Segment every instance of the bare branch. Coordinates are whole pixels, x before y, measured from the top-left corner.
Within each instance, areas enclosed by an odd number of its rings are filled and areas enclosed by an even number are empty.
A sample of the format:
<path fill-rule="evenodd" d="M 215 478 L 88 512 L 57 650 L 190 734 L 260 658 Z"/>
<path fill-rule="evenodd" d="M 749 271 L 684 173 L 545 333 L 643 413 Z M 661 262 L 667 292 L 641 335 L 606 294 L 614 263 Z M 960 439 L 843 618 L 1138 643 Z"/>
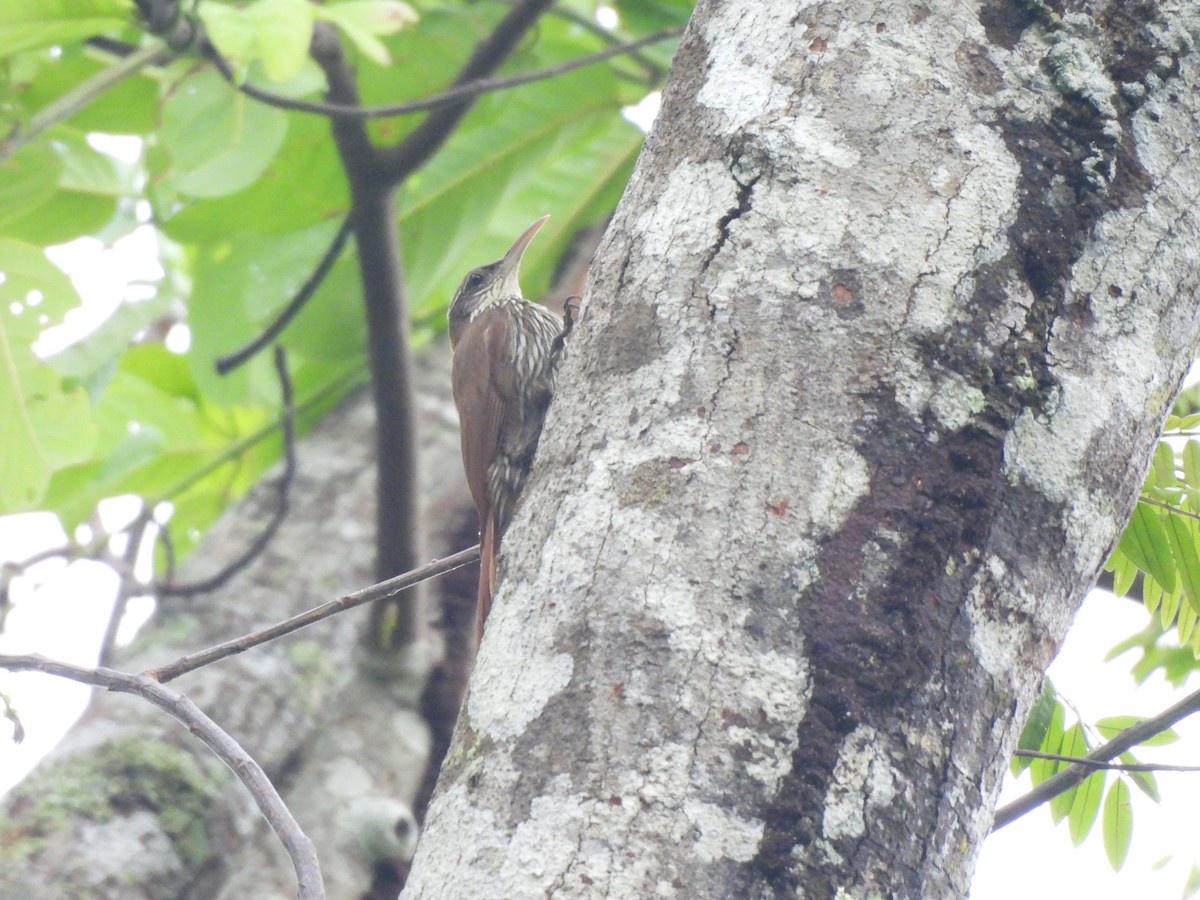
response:
<path fill-rule="evenodd" d="M 239 84 L 229 63 L 213 51 L 210 58 L 222 76 L 241 92 L 268 105 L 284 109 L 322 115 L 332 118 L 355 120 L 396 117 L 433 110 L 487 93 L 508 89 L 548 79 L 620 56 L 636 54 L 641 48 L 679 36 L 683 32 L 680 27 L 657 32 L 635 40 L 616 44 L 600 51 L 542 69 L 503 77 L 478 79 L 457 85 L 434 95 L 398 104 L 369 107 L 343 103 L 325 103 L 286 97 L 245 82 Z"/>
<path fill-rule="evenodd" d="M 424 164 L 442 145 L 472 105 L 474 96 L 467 96 L 449 102 L 431 111 L 424 121 L 397 145 L 380 150 L 380 175 L 387 184 L 397 184 Z M 479 43 L 453 83 L 452 88 L 469 84 L 494 72 L 512 52 L 520 41 L 553 0 L 518 0 L 489 36 Z"/>
<path fill-rule="evenodd" d="M 1071 756 L 1032 750 L 1017 750 L 1014 755 L 1023 758 L 1040 759 L 1075 763 L 1096 770 L 1110 770 L 1126 772 L 1200 772 L 1200 766 L 1194 766 L 1146 763 L 1117 763 L 1094 760 L 1084 757 Z"/>
<path fill-rule="evenodd" d="M 143 509 L 136 518 L 125 531 L 126 546 L 121 558 L 113 562 L 119 578 L 119 586 L 100 647 L 99 660 L 101 665 L 110 665 L 116 646 L 116 637 L 129 600 L 139 593 L 139 586 L 134 569 L 146 530 L 153 519 L 148 509 Z M 143 588 L 143 592 L 149 592 L 149 588 Z"/>
<path fill-rule="evenodd" d="M 48 104 L 32 116 L 24 127 L 19 127 L 0 144 L 0 164 L 8 159 L 21 147 L 50 127 L 70 117 L 102 94 L 147 66 L 165 59 L 172 51 L 165 44 L 153 42 L 88 78 Z"/>
<path fill-rule="evenodd" d="M 1068 790 L 1086 778 L 1096 768 L 1089 763 L 1104 763 L 1160 733 L 1200 709 L 1200 689 L 1159 714 L 1126 729 L 1088 755 L 1083 762 L 1077 762 L 1038 785 L 1025 795 L 997 810 L 991 831 L 996 831 L 1056 796 Z"/>
<path fill-rule="evenodd" d="M 336 614 L 370 602 L 388 600 L 424 581 L 469 564 L 479 558 L 479 545 L 469 548 L 411 571 L 328 602 L 262 630 L 248 634 L 183 657 L 168 665 L 148 670 L 144 674 L 160 682 L 167 682 L 184 674 L 295 631 Z"/>
<path fill-rule="evenodd" d="M 0 655 L 0 668 L 16 671 L 35 671 L 53 675 L 116 692 L 129 693 L 141 697 L 173 717 L 199 738 L 219 759 L 227 765 L 250 792 L 263 815 L 280 839 L 292 860 L 298 883 L 298 896 L 304 900 L 323 900 L 325 895 L 319 864 L 313 844 L 301 829 L 261 766 L 226 732 L 184 695 L 165 686 L 145 674 L 132 675 L 103 667 L 89 668 L 51 660 L 39 655 Z"/>
<path fill-rule="evenodd" d="M 243 348 L 217 359 L 215 367 L 218 374 L 225 375 L 250 359 L 277 338 L 280 334 L 305 305 L 325 279 L 340 255 L 352 231 L 350 216 L 346 215 L 330 245 L 313 271 L 295 295 L 261 334 Z"/>

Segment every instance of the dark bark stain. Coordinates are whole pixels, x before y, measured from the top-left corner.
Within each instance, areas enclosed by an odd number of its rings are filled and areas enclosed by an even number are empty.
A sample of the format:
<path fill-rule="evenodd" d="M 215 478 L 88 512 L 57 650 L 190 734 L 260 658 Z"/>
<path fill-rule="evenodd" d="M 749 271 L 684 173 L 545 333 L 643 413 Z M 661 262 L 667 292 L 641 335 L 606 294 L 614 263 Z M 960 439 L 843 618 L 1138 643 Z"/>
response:
<path fill-rule="evenodd" d="M 979 18 L 989 42 L 1009 50 L 1014 48 L 1025 30 L 1036 21 L 1036 15 L 1031 5 L 1017 0 L 988 0 L 981 7 Z"/>
<path fill-rule="evenodd" d="M 861 724 L 895 732 L 897 709 L 913 714 L 915 695 L 951 664 L 943 654 L 965 627 L 963 609 L 972 553 L 979 548 L 1029 550 L 1031 535 L 1005 508 L 1015 500 L 1040 509 L 1048 531 L 1056 529 L 1059 511 L 1028 489 L 1008 485 L 1002 473 L 1004 438 L 1021 411 L 1041 408 L 1056 383 L 1046 356 L 1051 330 L 1086 326 L 1091 317 L 1090 298 L 1067 293 L 1068 279 L 1100 217 L 1110 210 L 1139 204 L 1151 181 L 1134 153 L 1130 119 L 1156 80 L 1177 77 L 1179 53 L 1154 36 L 1158 4 L 1113 0 L 1097 18 L 1106 44 L 1090 39 L 1113 81 L 1147 88 L 1116 91 L 1110 105 L 1071 88 L 1071 73 L 1055 70 L 1050 53 L 1043 69 L 1060 87 L 1060 102 L 1046 121 L 1028 122 L 1011 115 L 994 123 L 1020 167 L 1019 210 L 1009 234 L 1012 252 L 976 272 L 975 318 L 930 339 L 920 350 L 930 366 L 954 372 L 983 391 L 987 407 L 964 428 L 927 440 L 938 422 L 915 420 L 886 389 L 864 398 L 870 409 L 859 449 L 872 471 L 869 491 L 818 553 L 819 581 L 799 596 L 797 612 L 810 645 L 813 679 L 810 708 L 799 728 L 790 770 L 767 811 L 759 854 L 744 870 L 746 886 L 768 884 L 778 896 L 791 896 L 801 889 L 812 898 L 834 897 L 843 866 L 821 873 L 822 859 L 803 851 L 822 838 L 825 804 L 845 738 Z M 1045 27 L 1053 43 L 1060 20 L 1042 4 L 1042 17 L 1030 11 L 1032 4 L 993 0 L 984 4 L 980 18 L 990 41 L 1011 48 L 1029 26 Z M 868 839 L 833 839 L 833 851 L 856 862 L 865 879 L 880 855 L 871 843 L 899 833 L 909 840 L 930 840 L 937 810 L 921 807 L 896 812 L 906 817 L 902 829 L 872 829 Z M 978 330 L 991 314 L 1010 305 L 1013 280 L 1027 282 L 1035 299 L 1022 329 L 997 348 L 982 346 Z M 985 48 L 959 47 L 975 90 L 994 89 Z M 920 896 L 922 887 L 918 871 L 894 871 L 878 876 L 898 896 Z M 872 571 L 873 556 L 885 560 L 886 571 Z M 1068 585 L 1073 575 L 1065 564 L 1058 576 Z"/>
<path fill-rule="evenodd" d="M 891 396 L 874 397 L 878 428 L 860 447 L 873 472 L 870 489 L 818 556 L 820 582 L 799 598 L 799 615 L 809 642 L 814 682 L 810 708 L 800 727 L 791 769 L 767 812 L 759 856 L 749 865 L 784 895 L 799 888 L 793 852 L 821 838 L 826 798 L 845 738 L 860 724 L 886 729 L 899 708 L 912 709 L 912 697 L 942 668 L 942 657 L 961 606 L 963 575 L 947 575 L 947 561 L 960 558 L 986 538 L 998 513 L 997 498 L 1004 485 L 1001 469 L 1003 429 L 972 425 L 932 443 L 925 438 L 932 424 L 915 421 Z M 835 866 L 825 875 L 814 870 L 821 860 L 808 859 L 804 888 L 815 896 L 834 896 Z M 918 873 L 892 873 L 888 882 L 905 897 L 919 895 Z M 890 568 L 872 584 L 866 557 L 870 545 L 880 546 Z M 928 834 L 932 821 L 908 821 L 904 835 Z M 854 859 L 860 848 L 857 841 L 835 842 L 837 852 Z M 887 535 L 902 535 L 903 544 L 897 546 Z"/>

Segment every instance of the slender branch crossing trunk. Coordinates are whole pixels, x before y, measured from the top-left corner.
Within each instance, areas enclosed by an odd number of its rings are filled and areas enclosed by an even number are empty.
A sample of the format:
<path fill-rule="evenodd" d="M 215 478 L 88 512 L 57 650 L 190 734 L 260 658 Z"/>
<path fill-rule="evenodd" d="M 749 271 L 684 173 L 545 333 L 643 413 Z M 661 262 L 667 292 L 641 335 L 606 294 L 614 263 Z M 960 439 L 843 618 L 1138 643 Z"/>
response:
<path fill-rule="evenodd" d="M 600 253 L 526 497 L 509 532 L 496 604 L 405 896 L 947 897 L 964 895 L 1005 765 L 1045 668 L 1131 510 L 1160 424 L 1193 353 L 1198 326 L 1196 84 L 1200 10 L 1186 2 L 773 3 L 768 0 L 701 1 L 678 54 L 659 118 Z"/>

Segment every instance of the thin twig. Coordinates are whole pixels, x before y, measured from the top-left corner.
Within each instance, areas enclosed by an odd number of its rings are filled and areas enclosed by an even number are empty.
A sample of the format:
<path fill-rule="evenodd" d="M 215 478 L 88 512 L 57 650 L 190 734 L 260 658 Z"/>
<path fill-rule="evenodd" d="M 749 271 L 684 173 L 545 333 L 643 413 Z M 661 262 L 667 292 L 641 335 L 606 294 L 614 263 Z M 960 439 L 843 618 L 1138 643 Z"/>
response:
<path fill-rule="evenodd" d="M 21 147 L 50 127 L 70 117 L 103 93 L 135 74 L 141 69 L 169 55 L 171 51 L 165 44 L 155 42 L 144 47 L 104 69 L 67 91 L 34 114 L 24 126 L 19 128 L 0 144 L 0 164 L 8 159 Z"/>
<path fill-rule="evenodd" d="M 239 83 L 229 63 L 213 51 L 210 58 L 220 73 L 229 83 L 248 96 L 275 107 L 341 119 L 360 120 L 403 116 L 435 109 L 488 93 L 512 88 L 562 75 L 572 71 L 620 56 L 634 53 L 643 47 L 677 37 L 682 33 L 682 28 L 671 28 L 634 40 L 614 45 L 597 52 L 542 69 L 504 77 L 482 78 L 454 86 L 434 95 L 398 104 L 369 107 L 355 105 L 309 101 L 283 96 L 247 83 Z"/>
<path fill-rule="evenodd" d="M 27 655 L 0 655 L 0 668 L 12 671 L 35 671 L 58 676 L 111 691 L 131 694 L 141 697 L 178 720 L 232 770 L 249 791 L 264 816 L 281 841 L 292 860 L 298 883 L 298 896 L 304 900 L 323 900 L 325 895 L 319 864 L 313 844 L 304 833 L 262 768 L 237 742 L 185 695 L 163 685 L 145 674 L 130 674 L 103 667 L 87 668 L 31 654 Z"/>
<path fill-rule="evenodd" d="M 343 220 L 332 242 L 313 271 L 296 294 L 263 332 L 243 348 L 217 359 L 215 366 L 217 373 L 224 376 L 251 358 L 276 339 L 283 330 L 301 310 L 323 282 L 339 257 L 352 231 L 351 216 L 347 215 Z"/>
<path fill-rule="evenodd" d="M 1071 756 L 1032 750 L 1018 750 L 1013 755 L 1022 758 L 1039 759 L 1075 763 L 1096 770 L 1110 770 L 1135 773 L 1144 772 L 1200 772 L 1200 766 L 1194 766 L 1146 763 L 1117 763 L 1094 760 L 1084 757 Z"/>
<path fill-rule="evenodd" d="M 269 522 L 240 556 L 213 575 L 200 581 L 182 585 L 169 582 L 157 586 L 157 592 L 164 596 L 191 596 L 216 590 L 245 568 L 265 550 L 288 514 L 290 488 L 294 479 L 296 467 L 295 438 L 295 409 L 292 386 L 283 349 L 276 344 L 275 357 L 275 367 L 279 379 L 284 413 L 282 418 L 284 445 L 284 468 L 278 482 L 278 500 Z"/>
<path fill-rule="evenodd" d="M 189 654 L 167 665 L 145 671 L 147 676 L 164 683 L 197 669 L 295 631 L 336 614 L 370 602 L 389 600 L 409 588 L 437 576 L 469 564 L 479 558 L 479 545 L 474 546 L 450 556 L 429 563 L 411 571 L 328 602 L 262 630 L 253 632 L 195 653 Z"/>
<path fill-rule="evenodd" d="M 1197 690 L 1156 716 L 1144 720 L 1126 729 L 1088 755 L 1085 760 L 1092 762 L 1106 762 L 1162 732 L 1184 718 L 1200 710 L 1200 690 Z M 1043 782 L 1021 797 L 997 810 L 991 831 L 996 831 L 1056 796 L 1070 789 L 1090 775 L 1094 769 L 1087 762 L 1074 764 Z"/>
<path fill-rule="evenodd" d="M 125 531 L 126 546 L 120 558 L 113 561 L 119 580 L 117 593 L 100 646 L 99 661 L 100 665 L 105 666 L 110 664 L 116 648 L 116 640 L 120 625 L 130 599 L 140 592 L 135 570 L 137 557 L 140 550 L 145 532 L 152 518 L 148 509 L 143 509 L 136 518 Z"/>
<path fill-rule="evenodd" d="M 1163 509 L 1173 514 L 1196 520 L 1200 520 L 1200 514 L 1186 510 L 1158 500 L 1146 497 L 1141 497 L 1138 501 L 1146 504 Z"/>

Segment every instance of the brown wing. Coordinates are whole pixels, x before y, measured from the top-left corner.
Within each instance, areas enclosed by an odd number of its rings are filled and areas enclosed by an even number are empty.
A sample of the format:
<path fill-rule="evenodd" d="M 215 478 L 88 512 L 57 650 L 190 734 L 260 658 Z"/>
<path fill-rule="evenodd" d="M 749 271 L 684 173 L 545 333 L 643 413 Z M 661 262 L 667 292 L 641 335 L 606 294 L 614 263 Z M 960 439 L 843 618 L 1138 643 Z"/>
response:
<path fill-rule="evenodd" d="M 464 467 L 469 487 L 481 519 L 481 526 L 488 513 L 488 468 L 496 457 L 512 395 L 512 343 L 510 333 L 511 319 L 503 310 L 493 309 L 481 313 L 466 326 L 455 348 L 452 373 L 453 394 L 460 418 L 460 437 Z"/>

